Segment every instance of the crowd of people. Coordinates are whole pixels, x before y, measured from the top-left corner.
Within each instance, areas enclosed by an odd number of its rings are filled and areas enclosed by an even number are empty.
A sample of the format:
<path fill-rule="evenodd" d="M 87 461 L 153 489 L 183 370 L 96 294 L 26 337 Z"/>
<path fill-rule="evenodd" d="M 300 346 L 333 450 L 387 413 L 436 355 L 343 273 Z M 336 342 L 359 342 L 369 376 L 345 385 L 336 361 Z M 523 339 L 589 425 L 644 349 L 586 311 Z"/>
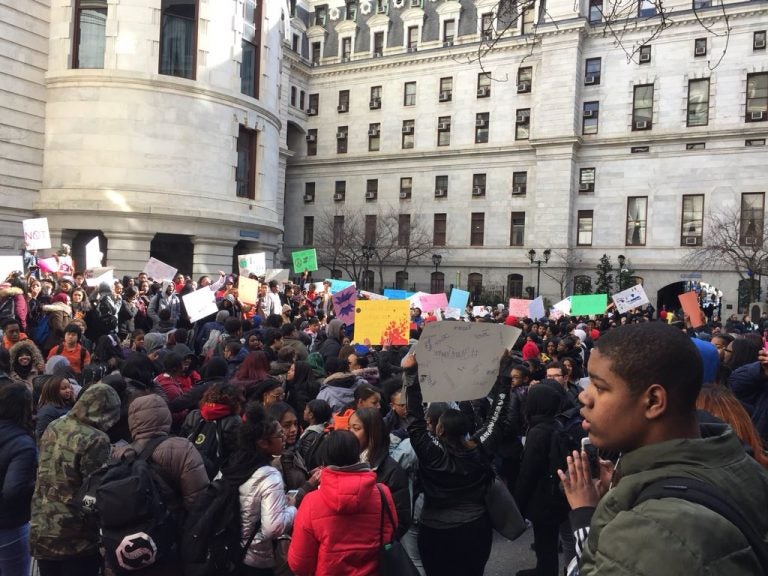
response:
<path fill-rule="evenodd" d="M 27 575 L 34 557 L 41 576 L 137 574 L 356 575 L 378 575 L 381 545 L 399 540 L 416 570 L 425 576 L 482 575 L 492 549 L 493 529 L 487 498 L 491 485 L 500 477 L 533 530 L 536 566 L 517 569 L 517 575 L 706 573 L 763 574 L 768 523 L 760 512 L 768 503 L 768 456 L 768 349 L 757 325 L 711 320 L 695 330 L 686 316 L 671 325 L 645 310 L 587 318 L 517 319 L 501 306 L 458 321 L 500 323 L 522 329 L 517 343 L 500 357 L 497 378 L 488 383 L 488 396 L 470 401 L 423 402 L 415 351 L 423 327 L 439 318 L 411 309 L 411 340 L 407 346 L 354 341 L 354 329 L 334 317 L 329 285 L 261 282 L 256 305 L 240 302 L 235 274 L 155 281 L 144 273 L 90 287 L 83 273 L 70 276 L 13 273 L 0 287 L 0 575 Z M 120 522 L 88 509 L 89 488 L 126 464 L 135 476 L 145 461 L 164 511 L 162 537 L 130 525 L 130 513 Z M 184 546 L 184 537 L 221 485 L 235 493 L 238 555 L 227 571 L 214 572 Z M 765 549 L 749 539 L 743 526 L 716 507 L 665 494 L 642 500 L 644 489 L 656 480 L 682 477 L 706 482 L 745 518 Z M 191 323 L 181 296 L 200 288 L 214 291 L 218 312 Z"/>

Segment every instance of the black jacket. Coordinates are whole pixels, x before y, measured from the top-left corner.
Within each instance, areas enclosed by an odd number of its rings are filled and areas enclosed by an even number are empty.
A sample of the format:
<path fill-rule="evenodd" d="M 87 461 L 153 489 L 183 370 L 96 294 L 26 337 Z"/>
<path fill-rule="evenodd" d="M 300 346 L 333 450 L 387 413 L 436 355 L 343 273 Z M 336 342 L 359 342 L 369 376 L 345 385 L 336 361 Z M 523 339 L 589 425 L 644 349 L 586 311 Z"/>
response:
<path fill-rule="evenodd" d="M 31 501 L 35 485 L 37 466 L 37 451 L 35 443 L 31 435 L 15 424 L 6 420 L 0 420 L 0 529 L 6 529 L 17 528 L 30 520 L 31 512 Z"/>
<path fill-rule="evenodd" d="M 393 459 L 387 455 L 377 464 L 374 463 L 377 480 L 377 482 L 386 485 L 390 490 L 395 505 L 398 521 L 396 535 L 399 539 L 406 533 L 411 523 L 411 502 L 409 481 L 408 476 L 404 469 Z"/>

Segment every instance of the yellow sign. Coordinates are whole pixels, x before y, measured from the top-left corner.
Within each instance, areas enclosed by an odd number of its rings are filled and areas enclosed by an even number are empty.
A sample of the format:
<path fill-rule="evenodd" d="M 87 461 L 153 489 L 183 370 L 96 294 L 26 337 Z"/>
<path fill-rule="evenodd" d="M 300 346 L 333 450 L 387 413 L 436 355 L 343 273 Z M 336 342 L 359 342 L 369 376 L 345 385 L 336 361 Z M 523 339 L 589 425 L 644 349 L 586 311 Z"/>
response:
<path fill-rule="evenodd" d="M 257 303 L 258 297 L 259 281 L 254 280 L 240 275 L 238 283 L 238 299 L 243 303 L 255 305 Z"/>
<path fill-rule="evenodd" d="M 408 345 L 410 330 L 410 304 L 408 300 L 357 300 L 356 305 L 354 332 L 354 338 L 357 343 L 364 343 L 366 339 L 373 345 L 381 345 L 386 339 L 393 345 Z"/>

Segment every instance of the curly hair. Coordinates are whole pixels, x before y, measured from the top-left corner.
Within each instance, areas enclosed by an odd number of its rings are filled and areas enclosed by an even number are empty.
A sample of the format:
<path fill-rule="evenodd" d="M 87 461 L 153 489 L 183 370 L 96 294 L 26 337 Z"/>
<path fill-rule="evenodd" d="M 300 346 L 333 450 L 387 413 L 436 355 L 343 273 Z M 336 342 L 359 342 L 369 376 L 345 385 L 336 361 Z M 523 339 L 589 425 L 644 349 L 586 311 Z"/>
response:
<path fill-rule="evenodd" d="M 239 414 L 241 410 L 243 402 L 242 394 L 237 386 L 224 382 L 216 382 L 207 388 L 200 401 L 201 406 L 206 403 L 227 405 L 231 408 L 233 414 Z"/>
<path fill-rule="evenodd" d="M 251 402 L 246 406 L 244 422 L 239 428 L 238 433 L 238 441 L 239 449 L 245 452 L 254 452 L 261 453 L 262 451 L 258 445 L 259 441 L 267 438 L 275 432 L 280 426 L 279 422 L 268 415 L 262 405 L 256 402 Z"/>

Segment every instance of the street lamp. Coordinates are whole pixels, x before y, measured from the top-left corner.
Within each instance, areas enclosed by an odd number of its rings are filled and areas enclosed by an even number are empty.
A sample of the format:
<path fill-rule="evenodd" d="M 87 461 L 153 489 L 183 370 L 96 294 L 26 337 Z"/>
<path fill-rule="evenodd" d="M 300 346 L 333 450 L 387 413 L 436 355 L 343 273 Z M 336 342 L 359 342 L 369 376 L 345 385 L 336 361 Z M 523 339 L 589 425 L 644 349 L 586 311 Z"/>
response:
<path fill-rule="evenodd" d="M 532 249 L 528 253 L 529 259 L 532 264 L 537 264 L 537 277 L 536 296 L 538 297 L 540 294 L 540 285 L 541 265 L 547 263 L 550 257 L 551 253 L 551 249 L 545 249 L 543 252 L 543 258 L 536 259 L 536 250 Z"/>
<path fill-rule="evenodd" d="M 364 273 L 363 284 L 366 290 L 371 290 L 373 286 L 369 286 L 369 262 L 375 253 L 375 248 L 367 244 L 362 246 L 362 253 L 364 258 L 365 264 Z"/>
<path fill-rule="evenodd" d="M 435 271 L 433 279 L 431 283 L 431 292 L 435 294 L 438 290 L 437 288 L 437 284 L 438 276 L 437 278 L 438 269 L 441 263 L 442 259 L 442 255 L 438 254 L 432 254 L 432 261 L 435 268 Z M 444 290 L 444 286 L 441 286 L 440 289 L 442 291 Z"/>
<path fill-rule="evenodd" d="M 626 271 L 625 266 L 626 261 L 626 257 L 622 254 L 617 257 L 619 265 L 619 275 L 618 279 L 619 289 L 620 292 L 624 290 L 624 275 Z"/>

